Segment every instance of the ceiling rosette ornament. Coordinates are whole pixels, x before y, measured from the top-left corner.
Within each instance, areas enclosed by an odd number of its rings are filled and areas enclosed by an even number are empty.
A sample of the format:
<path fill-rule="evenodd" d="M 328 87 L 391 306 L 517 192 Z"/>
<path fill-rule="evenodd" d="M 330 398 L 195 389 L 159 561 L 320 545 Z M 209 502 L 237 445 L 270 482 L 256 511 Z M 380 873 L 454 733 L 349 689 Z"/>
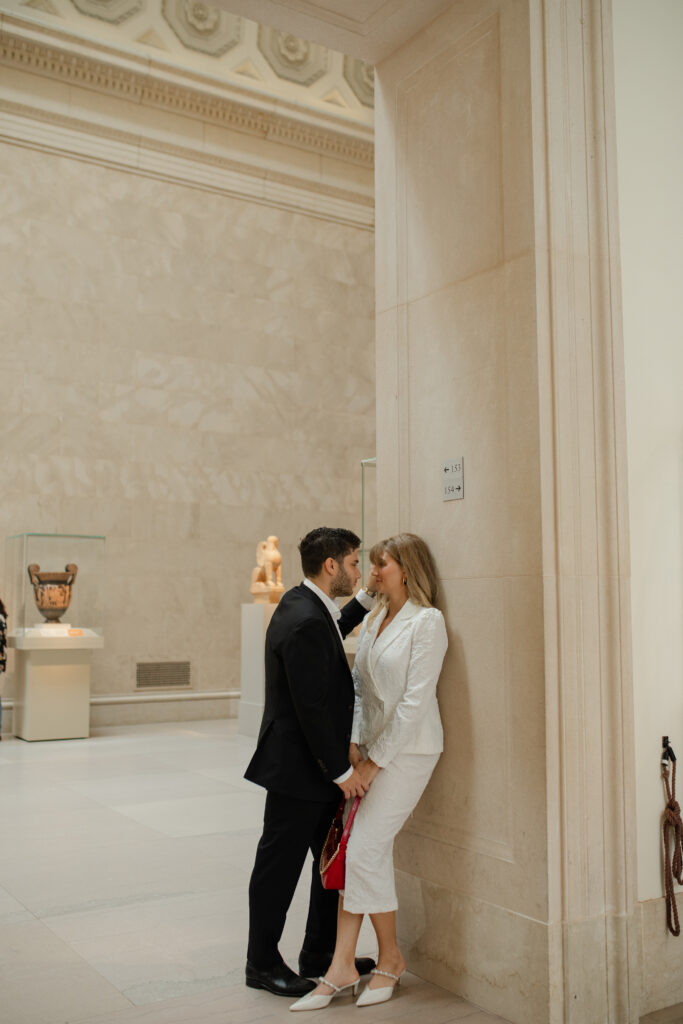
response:
<path fill-rule="evenodd" d="M 364 106 L 374 107 L 374 66 L 359 59 L 347 55 L 344 59 L 343 75 L 356 96 Z"/>
<path fill-rule="evenodd" d="M 305 86 L 312 85 L 328 71 L 328 50 L 321 45 L 307 41 L 290 33 L 283 32 L 271 27 L 260 25 L 258 35 L 258 45 L 261 52 L 278 77 Z"/>
<path fill-rule="evenodd" d="M 143 6 L 143 0 L 72 0 L 73 5 L 82 13 L 113 24 L 119 24 L 141 10 Z"/>
<path fill-rule="evenodd" d="M 204 0 L 162 0 L 162 15 L 184 47 L 218 57 L 223 55 L 240 41 L 241 33 L 241 18 L 205 3 Z"/>

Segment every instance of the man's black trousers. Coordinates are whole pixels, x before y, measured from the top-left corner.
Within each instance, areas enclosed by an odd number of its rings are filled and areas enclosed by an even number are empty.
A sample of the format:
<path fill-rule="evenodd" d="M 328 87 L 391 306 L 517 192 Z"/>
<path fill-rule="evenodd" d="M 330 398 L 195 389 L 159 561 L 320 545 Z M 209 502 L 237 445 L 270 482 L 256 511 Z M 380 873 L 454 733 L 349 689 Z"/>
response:
<path fill-rule="evenodd" d="M 319 863 L 320 855 L 340 797 L 329 802 L 304 800 L 268 791 L 266 799 L 263 832 L 259 842 L 249 887 L 249 936 L 247 956 L 249 963 L 260 969 L 267 969 L 281 962 L 278 946 L 291 902 L 309 850 L 313 855 L 309 910 L 302 950 L 318 954 L 332 954 L 336 941 L 338 892 L 325 890 L 320 882 Z"/>

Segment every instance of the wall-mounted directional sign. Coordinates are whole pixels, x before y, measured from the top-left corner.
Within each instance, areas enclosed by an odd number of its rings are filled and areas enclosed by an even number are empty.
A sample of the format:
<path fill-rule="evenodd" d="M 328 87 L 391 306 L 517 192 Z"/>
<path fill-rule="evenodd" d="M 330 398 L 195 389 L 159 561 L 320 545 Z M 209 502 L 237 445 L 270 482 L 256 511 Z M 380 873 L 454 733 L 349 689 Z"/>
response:
<path fill-rule="evenodd" d="M 464 461 L 462 456 L 442 463 L 441 468 L 442 496 L 442 500 L 447 501 L 460 499 L 464 497 Z"/>

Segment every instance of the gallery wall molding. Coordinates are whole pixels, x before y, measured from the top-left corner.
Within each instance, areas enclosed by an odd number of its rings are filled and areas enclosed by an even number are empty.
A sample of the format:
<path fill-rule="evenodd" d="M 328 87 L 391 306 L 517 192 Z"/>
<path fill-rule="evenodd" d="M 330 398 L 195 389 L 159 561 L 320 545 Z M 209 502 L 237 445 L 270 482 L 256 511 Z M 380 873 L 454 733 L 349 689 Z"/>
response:
<path fill-rule="evenodd" d="M 21 25 L 19 20 L 4 15 L 0 21 L 0 65 L 36 75 L 45 80 L 45 89 L 24 90 L 0 87 L 0 138 L 7 142 L 36 148 L 293 211 L 303 212 L 371 230 L 375 221 L 371 171 L 373 159 L 372 133 L 353 131 L 347 135 L 332 126 L 329 119 L 302 110 L 299 117 L 288 116 L 261 101 L 249 103 L 230 84 L 206 82 L 205 76 L 173 72 L 150 62 L 93 42 L 89 54 L 80 38 L 77 51 L 66 49 L 70 35 L 61 29 L 54 31 L 55 39 L 46 39 L 43 27 Z M 101 119 L 91 104 L 78 103 L 87 90 L 95 90 L 121 102 L 116 118 Z M 58 78 L 84 91 L 71 94 L 68 104 L 55 104 L 50 93 L 50 82 Z M 325 156 L 341 173 L 322 175 L 320 158 Z M 347 164 L 365 169 L 367 184 L 357 184 L 358 171 L 343 172 Z M 140 127 L 140 108 L 159 111 L 159 118 L 147 117 Z M 263 148 L 257 152 L 247 136 L 260 138 Z M 197 133 L 197 122 L 212 126 L 212 135 L 207 139 L 208 128 Z M 307 150 L 307 161 L 287 152 Z M 275 157 L 268 148 L 268 142 L 279 143 Z"/>
<path fill-rule="evenodd" d="M 353 124 L 341 131 L 338 119 L 283 101 L 274 102 L 251 96 L 247 91 L 208 76 L 168 67 L 162 62 L 132 55 L 49 26 L 29 26 L 11 15 L 2 15 L 0 22 L 0 63 L 110 94 L 141 104 L 164 108 L 212 124 L 217 124 L 266 139 L 271 138 L 287 144 L 368 168 L 374 167 L 373 131 Z"/>
<path fill-rule="evenodd" d="M 364 3 L 350 5 L 342 0 L 258 0 L 258 6 L 250 0 L 217 0 L 217 5 L 253 18 L 255 6 L 261 22 L 277 27 L 286 32 L 296 32 L 307 38 L 321 38 L 328 45 L 340 52 L 353 54 L 375 65 L 398 50 L 448 7 L 450 0 L 378 0 L 368 0 Z"/>
<path fill-rule="evenodd" d="M 303 181 L 292 176 L 209 153 L 200 153 L 189 148 L 157 140 L 146 139 L 141 147 L 141 137 L 124 131 L 117 131 L 63 115 L 53 115 L 34 108 L 0 99 L 0 140 L 67 156 L 73 156 L 100 164 L 239 198 L 245 198 L 290 211 L 311 213 L 323 218 L 368 229 L 373 229 L 374 217 L 372 200 L 339 188 L 312 181 Z"/>
<path fill-rule="evenodd" d="M 221 701 L 239 699 L 242 691 L 237 690 L 211 691 L 197 691 L 190 693 L 177 693 L 167 692 L 140 694 L 93 694 L 90 698 L 90 706 L 109 706 L 192 702 L 208 700 L 217 700 Z"/>
<path fill-rule="evenodd" d="M 286 99 L 314 111 L 343 112 L 347 120 L 360 126 L 372 127 L 374 100 L 374 68 L 358 58 L 347 58 L 343 52 L 293 33 L 291 26 L 279 29 L 231 12 L 203 0 L 25 0 L 6 0 L 2 7 L 6 13 L 73 32 L 106 45 L 121 46 L 125 51 L 162 59 L 170 65 L 204 73 L 236 85 L 248 84 L 252 92 L 272 101 Z"/>
<path fill-rule="evenodd" d="M 89 702 L 91 707 L 100 706 L 159 704 L 213 700 L 223 701 L 239 699 L 242 691 L 238 690 L 208 691 L 195 691 L 191 693 L 178 693 L 166 692 L 143 694 L 124 693 L 120 694 L 91 694 Z M 3 711 L 13 711 L 16 702 L 11 698 L 2 698 Z"/>

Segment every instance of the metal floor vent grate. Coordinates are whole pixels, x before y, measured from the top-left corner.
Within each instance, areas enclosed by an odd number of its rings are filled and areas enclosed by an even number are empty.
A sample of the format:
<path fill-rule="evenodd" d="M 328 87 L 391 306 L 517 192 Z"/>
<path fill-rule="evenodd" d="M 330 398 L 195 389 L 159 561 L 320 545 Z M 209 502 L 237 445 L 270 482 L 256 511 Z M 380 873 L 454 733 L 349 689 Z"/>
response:
<path fill-rule="evenodd" d="M 191 688 L 190 673 L 190 662 L 152 662 L 150 663 L 136 663 L 136 689 L 149 689 Z"/>

